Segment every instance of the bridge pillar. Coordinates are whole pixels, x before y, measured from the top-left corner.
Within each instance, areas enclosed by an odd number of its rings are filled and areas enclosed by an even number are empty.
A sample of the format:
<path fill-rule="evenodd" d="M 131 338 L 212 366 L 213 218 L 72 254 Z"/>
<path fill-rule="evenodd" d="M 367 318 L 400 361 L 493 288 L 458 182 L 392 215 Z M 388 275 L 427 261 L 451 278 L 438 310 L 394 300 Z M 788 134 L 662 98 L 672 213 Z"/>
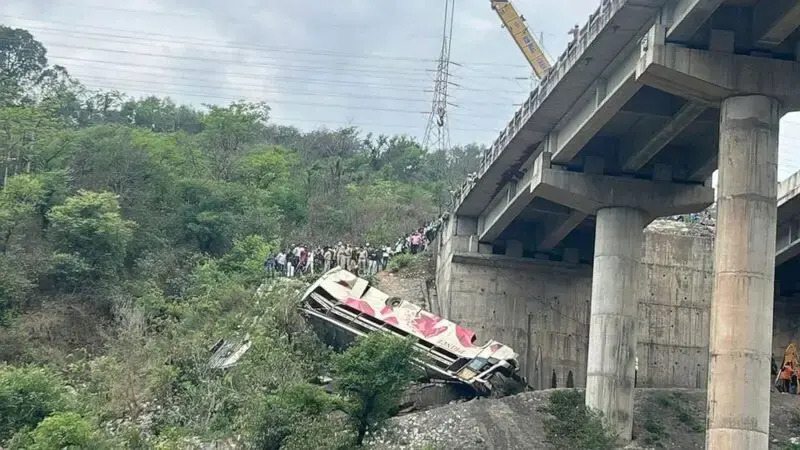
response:
<path fill-rule="evenodd" d="M 637 294 L 640 281 L 640 263 L 644 236 L 643 229 L 652 220 L 645 211 L 629 207 L 608 207 L 600 209 L 597 213 L 589 334 L 586 394 L 586 405 L 603 412 L 608 423 L 624 438 L 630 439 L 632 431 L 632 422 L 636 335 L 638 312 Z"/>
<path fill-rule="evenodd" d="M 713 189 L 702 184 L 652 180 L 570 171 L 552 164 L 550 154 L 546 152 L 541 154 L 533 161 L 528 190 L 532 195 L 567 207 L 584 215 L 596 215 L 596 225 L 587 368 L 586 405 L 601 411 L 623 439 L 631 439 L 636 336 L 638 309 L 637 293 L 640 280 L 640 262 L 644 237 L 643 229 L 653 218 L 701 210 L 713 203 Z"/>
<path fill-rule="evenodd" d="M 708 394 L 708 423 L 706 441 L 708 449 L 744 448 L 749 449 L 768 449 L 769 439 L 771 331 L 773 316 L 775 242 L 776 238 L 778 133 L 780 114 L 779 102 L 769 97 L 751 95 L 728 98 L 722 101 L 720 120 L 719 177 L 718 185 L 717 230 L 715 241 L 715 286 L 712 300 Z"/>
<path fill-rule="evenodd" d="M 719 179 L 715 252 L 715 284 L 711 310 L 709 378 L 707 400 L 708 412 L 706 442 L 708 449 L 738 448 L 767 449 L 769 444 L 770 361 L 777 204 L 777 164 L 779 119 L 783 111 L 800 110 L 800 85 L 797 81 L 800 62 L 770 57 L 768 53 L 745 55 L 696 49 L 665 41 L 664 37 L 651 32 L 655 39 L 642 42 L 640 60 L 637 69 L 637 81 L 701 104 L 720 107 Z"/>

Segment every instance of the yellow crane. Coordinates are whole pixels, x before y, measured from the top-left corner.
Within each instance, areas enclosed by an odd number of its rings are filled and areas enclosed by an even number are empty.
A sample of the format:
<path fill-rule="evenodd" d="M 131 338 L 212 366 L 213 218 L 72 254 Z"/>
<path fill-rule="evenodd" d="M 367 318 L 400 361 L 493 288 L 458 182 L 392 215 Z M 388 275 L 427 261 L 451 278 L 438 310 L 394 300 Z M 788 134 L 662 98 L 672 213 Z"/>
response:
<path fill-rule="evenodd" d="M 509 32 L 531 66 L 536 76 L 541 80 L 550 69 L 551 65 L 548 59 L 544 53 L 541 46 L 534 38 L 528 29 L 523 16 L 519 15 L 509 0 L 490 0 L 492 9 L 496 12 L 505 27 Z"/>

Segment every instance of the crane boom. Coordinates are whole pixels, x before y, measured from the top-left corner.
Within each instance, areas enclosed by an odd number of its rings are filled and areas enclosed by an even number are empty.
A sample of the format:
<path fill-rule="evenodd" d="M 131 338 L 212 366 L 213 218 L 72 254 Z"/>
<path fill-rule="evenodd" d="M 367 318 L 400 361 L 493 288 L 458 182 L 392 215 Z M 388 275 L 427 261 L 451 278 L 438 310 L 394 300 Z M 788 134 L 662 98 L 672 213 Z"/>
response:
<path fill-rule="evenodd" d="M 544 53 L 540 45 L 533 37 L 523 19 L 517 12 L 513 5 L 507 0 L 490 0 L 492 9 L 494 9 L 531 66 L 538 79 L 542 79 L 552 66 Z"/>

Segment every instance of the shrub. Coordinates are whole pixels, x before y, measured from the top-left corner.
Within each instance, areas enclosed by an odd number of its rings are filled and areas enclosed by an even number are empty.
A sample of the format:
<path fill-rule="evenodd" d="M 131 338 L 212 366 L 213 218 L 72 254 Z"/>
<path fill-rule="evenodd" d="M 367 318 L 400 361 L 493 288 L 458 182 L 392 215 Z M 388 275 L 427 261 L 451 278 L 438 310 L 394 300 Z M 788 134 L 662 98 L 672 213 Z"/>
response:
<path fill-rule="evenodd" d="M 387 265 L 387 270 L 391 272 L 395 272 L 412 266 L 416 263 L 418 259 L 417 255 L 415 255 L 408 253 L 405 253 L 396 255 L 391 259 Z"/>
<path fill-rule="evenodd" d="M 67 412 L 53 414 L 42 421 L 30 434 L 31 443 L 25 448 L 31 450 L 94 449 L 105 448 L 100 432 L 93 424 L 76 413 Z"/>
<path fill-rule="evenodd" d="M 55 374 L 43 368 L 31 367 L 18 368 L 12 367 L 0 367 L 0 442 L 8 439 L 17 432 L 25 428 L 34 428 L 51 413 L 68 406 L 66 389 L 60 378 Z"/>
<path fill-rule="evenodd" d="M 330 395 L 320 388 L 306 383 L 300 383 L 278 389 L 278 393 L 266 396 L 253 415 L 249 419 L 249 434 L 254 448 L 265 449 L 298 448 L 338 448 L 338 443 L 332 446 L 337 429 L 342 430 L 340 424 L 334 423 L 328 417 L 331 412 L 343 406 L 340 397 Z M 352 435 L 343 436 L 340 432 L 338 442 L 351 440 Z"/>
<path fill-rule="evenodd" d="M 411 382 L 421 374 L 411 362 L 416 353 L 413 341 L 400 339 L 390 335 L 381 333 L 374 333 L 358 339 L 355 344 L 342 353 L 334 357 L 334 367 L 340 389 L 350 401 L 348 412 L 356 428 L 357 433 L 356 442 L 360 446 L 367 432 L 375 430 L 397 409 L 402 394 Z"/>
<path fill-rule="evenodd" d="M 591 450 L 609 450 L 614 449 L 618 439 L 615 433 L 606 428 L 601 413 L 585 406 L 583 392 L 571 390 L 559 390 L 553 392 L 550 398 L 549 406 L 544 410 L 551 415 L 544 423 L 548 441 L 558 448 L 569 448 Z"/>

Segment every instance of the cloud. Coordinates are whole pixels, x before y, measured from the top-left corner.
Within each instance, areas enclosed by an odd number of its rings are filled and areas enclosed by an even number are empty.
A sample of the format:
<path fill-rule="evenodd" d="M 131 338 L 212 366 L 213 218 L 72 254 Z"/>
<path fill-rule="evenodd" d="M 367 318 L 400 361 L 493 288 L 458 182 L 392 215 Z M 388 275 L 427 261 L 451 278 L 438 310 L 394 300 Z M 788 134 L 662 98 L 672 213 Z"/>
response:
<path fill-rule="evenodd" d="M 234 3 L 215 0 L 130 0 L 120 4 L 95 0 L 9 0 L 0 5 L 0 21 L 29 29 L 50 49 L 51 61 L 64 65 L 91 87 L 117 87 L 134 95 L 161 94 L 189 104 L 223 103 L 240 98 L 269 101 L 276 120 L 306 129 L 322 125 L 336 127 L 351 123 L 377 133 L 407 133 L 421 138 L 426 125 L 440 48 L 444 7 L 443 1 L 419 0 L 388 1 L 360 0 L 328 2 L 297 0 L 290 2 L 241 0 Z M 455 27 L 453 33 L 451 77 L 449 86 L 451 135 L 453 143 L 492 142 L 530 92 L 530 69 L 486 0 L 460 0 L 456 2 Z M 551 56 L 558 56 L 567 44 L 569 28 L 576 23 L 583 24 L 599 5 L 599 0 L 515 0 L 515 5 L 534 33 L 543 37 L 544 47 Z M 781 174 L 800 167 L 798 140 L 800 117 L 795 117 L 782 130 Z"/>

